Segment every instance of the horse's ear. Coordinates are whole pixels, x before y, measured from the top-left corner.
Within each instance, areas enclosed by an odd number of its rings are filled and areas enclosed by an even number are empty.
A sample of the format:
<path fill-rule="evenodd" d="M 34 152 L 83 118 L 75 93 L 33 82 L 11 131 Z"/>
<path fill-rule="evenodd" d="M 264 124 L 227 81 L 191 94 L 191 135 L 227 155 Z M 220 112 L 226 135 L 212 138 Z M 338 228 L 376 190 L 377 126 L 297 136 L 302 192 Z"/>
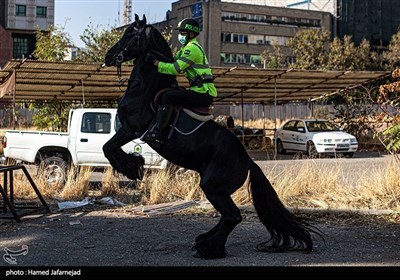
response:
<path fill-rule="evenodd" d="M 146 17 L 143 13 L 143 19 L 142 20 L 144 25 L 146 25 L 147 21 Z"/>
<path fill-rule="evenodd" d="M 138 15 L 135 13 L 135 22 L 139 23 L 140 20 Z"/>

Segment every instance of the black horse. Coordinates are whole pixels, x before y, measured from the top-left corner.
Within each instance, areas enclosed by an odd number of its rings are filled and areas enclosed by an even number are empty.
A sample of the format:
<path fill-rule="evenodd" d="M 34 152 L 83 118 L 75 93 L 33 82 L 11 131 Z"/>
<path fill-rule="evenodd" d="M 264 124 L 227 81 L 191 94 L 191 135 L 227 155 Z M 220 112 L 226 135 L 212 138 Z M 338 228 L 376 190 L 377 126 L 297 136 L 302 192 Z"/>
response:
<path fill-rule="evenodd" d="M 275 191 L 261 169 L 249 156 L 240 141 L 230 131 L 213 121 L 209 120 L 196 125 L 197 121 L 193 121 L 196 128 L 192 133 L 181 133 L 179 129 L 170 131 L 168 139 L 164 141 L 160 148 L 154 148 L 157 152 L 171 162 L 182 167 L 197 171 L 201 177 L 200 186 L 209 201 L 221 215 L 220 222 L 210 230 L 196 237 L 193 249 L 195 257 L 210 259 L 215 258 L 222 258 L 226 256 L 225 244 L 230 233 L 242 220 L 240 211 L 230 196 L 243 185 L 249 174 L 253 202 L 259 218 L 270 234 L 270 239 L 256 247 L 261 251 L 280 252 L 290 250 L 312 251 L 313 245 L 311 233 L 320 234 L 318 230 L 287 210 L 278 197 Z M 115 169 L 132 179 L 140 178 L 142 174 L 143 159 L 136 155 L 127 155 L 120 147 L 144 134 L 151 124 L 156 114 L 154 100 L 157 93 L 161 90 L 177 86 L 175 76 L 159 74 L 154 67 L 147 66 L 145 60 L 145 54 L 151 50 L 161 61 L 173 61 L 171 50 L 164 38 L 156 28 L 146 23 L 145 15 L 141 20 L 135 14 L 135 21 L 129 26 L 120 40 L 107 52 L 105 61 L 107 66 L 119 66 L 122 62 L 134 59 L 134 67 L 128 83 L 127 89 L 118 106 L 118 115 L 123 127 L 102 147 L 105 155 Z M 190 122 L 187 117 L 183 122 Z M 178 119 L 172 116 L 171 120 Z"/>

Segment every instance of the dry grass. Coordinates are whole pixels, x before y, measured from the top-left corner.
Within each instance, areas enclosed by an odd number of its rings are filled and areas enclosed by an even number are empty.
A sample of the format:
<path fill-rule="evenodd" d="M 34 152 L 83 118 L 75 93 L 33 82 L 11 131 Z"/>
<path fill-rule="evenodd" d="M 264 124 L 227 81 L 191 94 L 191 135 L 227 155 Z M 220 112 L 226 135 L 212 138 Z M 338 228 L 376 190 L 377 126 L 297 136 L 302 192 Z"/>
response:
<path fill-rule="evenodd" d="M 400 210 L 400 164 L 394 159 L 378 169 L 361 171 L 355 183 L 343 177 L 344 172 L 343 167 L 338 163 L 334 164 L 311 160 L 300 161 L 296 164 L 280 169 L 276 167 L 267 171 L 267 176 L 282 201 L 286 206 L 296 208 L 333 209 L 357 209 Z M 130 186 L 120 187 L 120 176 L 114 174 L 109 167 L 103 175 L 102 187 L 99 196 L 111 196 L 125 203 L 132 204 L 153 204 L 183 200 L 204 200 L 205 197 L 199 186 L 199 174 L 192 171 L 176 173 L 169 170 L 159 170 L 147 171 L 142 181 L 134 187 Z M 61 189 L 47 186 L 40 177 L 32 176 L 43 196 L 47 198 L 52 198 L 56 197 L 65 200 L 80 200 L 88 195 L 89 186 L 90 168 L 81 168 L 78 173 L 71 173 L 65 187 Z M 37 197 L 23 173 L 15 172 L 14 176 L 15 196 L 22 199 L 33 199 Z M 247 182 L 232 196 L 237 205 L 246 205 L 252 203 Z"/>
<path fill-rule="evenodd" d="M 104 196 L 115 196 L 119 194 L 120 194 L 121 189 L 119 186 L 119 179 L 118 175 L 114 174 L 113 169 L 109 167 L 104 170 L 103 178 L 102 182 L 101 195 Z"/>
<path fill-rule="evenodd" d="M 92 167 L 84 166 L 80 168 L 72 168 L 68 174 L 67 182 L 64 187 L 61 191 L 58 196 L 61 200 L 80 200 L 88 195 L 89 187 L 89 181 L 92 170 Z"/>
<path fill-rule="evenodd" d="M 41 194 L 44 198 L 48 199 L 71 200 L 79 200 L 88 195 L 89 185 L 89 179 L 91 172 L 90 167 L 83 167 L 79 169 L 71 169 L 68 174 L 67 183 L 63 186 L 59 186 L 48 183 L 44 178 L 37 174 L 30 174 Z M 34 199 L 38 197 L 25 175 L 22 171 L 14 172 L 14 196 L 18 199 Z M 0 174 L 0 180 L 3 181 L 3 174 Z"/>
<path fill-rule="evenodd" d="M 135 190 L 136 182 L 131 182 L 127 185 L 121 186 L 122 175 L 119 174 L 113 171 L 114 170 L 110 167 L 104 169 L 101 185 L 100 196 L 103 197 L 112 197 L 123 203 L 128 204 L 134 204 L 141 200 L 141 193 Z"/>
<path fill-rule="evenodd" d="M 142 181 L 137 188 L 143 192 L 142 201 L 143 204 L 154 204 L 173 201 L 176 200 L 197 200 L 204 199 L 204 195 L 199 186 L 200 177 L 199 177 L 198 173 L 192 171 L 180 172 L 177 174 L 168 169 L 163 170 L 158 170 L 148 171 L 145 175 Z"/>
<path fill-rule="evenodd" d="M 14 195 L 16 199 L 25 199 L 29 200 L 38 198 L 36 194 L 30 183 L 25 175 L 22 171 L 19 170 L 14 172 L 14 183 L 13 181 L 14 189 Z M 38 189 L 43 197 L 48 199 L 52 199 L 62 189 L 55 187 L 51 187 L 39 176 L 33 175 L 35 174 L 30 174 Z M 2 183 L 4 174 L 1 172 L 0 177 Z"/>
<path fill-rule="evenodd" d="M 354 185 L 343 177 L 343 167 L 338 164 L 335 165 L 313 161 L 305 161 L 282 172 L 269 172 L 269 177 L 275 189 L 285 205 L 292 207 L 320 208 L 321 209 L 365 209 L 400 210 L 400 165 L 393 159 L 387 166 L 383 166 L 378 170 L 365 170 L 365 172 L 359 174 L 358 183 Z"/>

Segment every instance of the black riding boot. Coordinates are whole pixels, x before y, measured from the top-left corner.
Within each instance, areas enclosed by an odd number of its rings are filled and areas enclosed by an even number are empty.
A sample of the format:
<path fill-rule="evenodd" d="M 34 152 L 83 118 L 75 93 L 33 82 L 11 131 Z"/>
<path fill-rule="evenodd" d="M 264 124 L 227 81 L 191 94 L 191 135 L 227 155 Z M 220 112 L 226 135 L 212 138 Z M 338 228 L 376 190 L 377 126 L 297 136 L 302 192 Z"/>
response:
<path fill-rule="evenodd" d="M 153 128 L 153 129 L 149 131 L 144 135 L 143 140 L 149 144 L 157 148 L 159 148 L 163 141 L 163 135 L 164 131 L 168 125 L 173 111 L 173 106 L 169 105 L 160 105 L 158 107 L 156 119 L 156 123 Z"/>

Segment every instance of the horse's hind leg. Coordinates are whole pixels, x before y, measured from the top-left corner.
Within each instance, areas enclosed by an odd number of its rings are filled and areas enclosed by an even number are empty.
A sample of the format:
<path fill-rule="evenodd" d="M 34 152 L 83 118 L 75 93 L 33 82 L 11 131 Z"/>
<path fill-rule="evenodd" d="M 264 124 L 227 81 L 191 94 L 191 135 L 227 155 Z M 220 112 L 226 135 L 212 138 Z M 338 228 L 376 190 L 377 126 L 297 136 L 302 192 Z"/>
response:
<path fill-rule="evenodd" d="M 209 231 L 196 237 L 196 242 L 192 249 L 194 252 L 193 256 L 198 258 L 213 259 L 226 257 L 226 251 L 225 246 L 228 236 L 242 219 L 240 211 L 231 198 L 229 194 L 224 194 L 208 193 L 205 190 L 206 197 L 214 207 L 221 215 L 221 218 L 218 224 Z"/>

